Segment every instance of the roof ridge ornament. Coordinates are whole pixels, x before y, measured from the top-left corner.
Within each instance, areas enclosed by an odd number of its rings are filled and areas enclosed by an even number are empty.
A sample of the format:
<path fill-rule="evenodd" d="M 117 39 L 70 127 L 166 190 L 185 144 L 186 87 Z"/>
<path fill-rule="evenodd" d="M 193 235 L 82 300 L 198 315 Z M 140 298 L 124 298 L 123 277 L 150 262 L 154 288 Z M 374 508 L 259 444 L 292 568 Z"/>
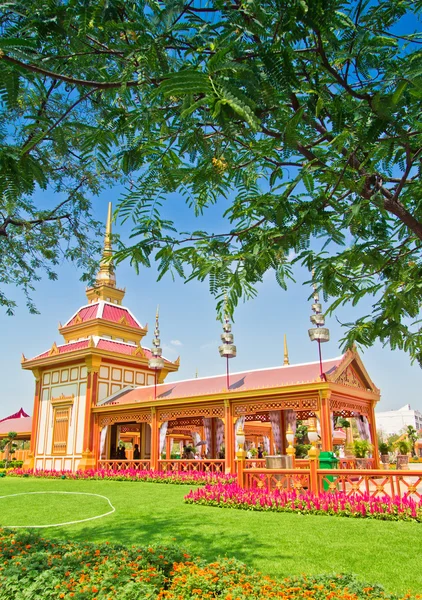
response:
<path fill-rule="evenodd" d="M 285 333 L 284 336 L 284 363 L 283 361 L 284 366 L 288 366 L 290 365 L 289 360 L 288 348 L 287 343 L 287 337 Z"/>
<path fill-rule="evenodd" d="M 160 370 L 164 367 L 164 360 L 162 357 L 162 349 L 160 345 L 161 341 L 160 339 L 159 320 L 159 306 L 157 305 L 155 322 L 154 337 L 152 341 L 152 345 L 151 352 L 152 356 L 149 360 L 149 368 L 155 370 L 155 371 Z"/>
<path fill-rule="evenodd" d="M 100 263 L 100 268 L 97 274 L 96 280 L 96 284 L 100 284 L 104 283 L 112 287 L 116 287 L 116 280 L 114 270 L 114 266 L 112 258 L 113 252 L 111 240 L 112 234 L 112 203 L 108 202 L 108 210 L 102 257 Z"/>
<path fill-rule="evenodd" d="M 56 342 L 53 342 L 52 346 L 49 352 L 49 356 L 51 356 L 59 354 L 59 350 L 57 345 Z"/>

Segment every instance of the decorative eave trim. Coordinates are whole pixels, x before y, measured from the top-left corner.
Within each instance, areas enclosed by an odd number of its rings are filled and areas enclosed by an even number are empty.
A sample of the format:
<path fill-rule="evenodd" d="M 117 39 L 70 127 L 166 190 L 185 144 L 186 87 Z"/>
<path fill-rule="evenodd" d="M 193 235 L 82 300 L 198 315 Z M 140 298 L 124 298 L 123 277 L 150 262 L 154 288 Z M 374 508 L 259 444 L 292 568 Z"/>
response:
<path fill-rule="evenodd" d="M 15 439 L 20 439 L 21 437 L 25 437 L 25 438 L 29 437 L 30 438 L 32 434 L 32 430 L 25 432 L 17 432 L 17 435 Z M 7 436 L 9 434 L 5 432 L 4 433 L 0 433 L 0 439 Z"/>
<path fill-rule="evenodd" d="M 348 398 L 359 399 L 366 401 L 367 400 L 378 402 L 381 396 L 379 392 L 375 392 L 371 390 L 364 390 L 360 388 L 356 388 L 342 385 L 344 384 L 334 382 L 330 382 L 330 389 L 335 396 L 340 396 L 344 398 Z"/>
<path fill-rule="evenodd" d="M 173 406 L 187 404 L 199 404 L 220 402 L 223 404 L 225 400 L 230 399 L 232 405 L 246 400 L 267 399 L 272 397 L 289 396 L 303 394 L 309 395 L 316 394 L 320 391 L 329 390 L 331 386 L 326 382 L 298 384 L 290 386 L 271 388 L 258 388 L 246 391 L 236 391 L 232 390 L 198 396 L 187 396 L 180 398 L 166 398 L 154 400 L 152 396 L 154 392 L 153 386 L 144 386 L 151 389 L 151 400 L 139 401 L 126 404 L 110 405 L 104 404 L 100 407 L 96 407 L 92 409 L 97 413 L 97 408 L 100 408 L 100 412 L 107 409 L 113 409 L 123 411 L 143 407 L 149 408 L 154 407 Z"/>
<path fill-rule="evenodd" d="M 106 350 L 95 347 L 86 347 L 81 349 L 64 353 L 46 356 L 41 358 L 29 359 L 23 363 L 21 368 L 31 370 L 35 367 L 57 365 L 59 356 L 60 363 L 63 365 L 68 362 L 73 362 L 82 361 L 88 356 L 92 355 L 119 360 L 121 362 L 127 362 L 133 365 L 141 365 L 149 371 L 148 364 L 148 359 L 138 355 L 118 353 L 110 350 Z M 173 363 L 166 361 L 165 366 L 163 370 L 169 371 L 176 371 L 178 367 Z"/>

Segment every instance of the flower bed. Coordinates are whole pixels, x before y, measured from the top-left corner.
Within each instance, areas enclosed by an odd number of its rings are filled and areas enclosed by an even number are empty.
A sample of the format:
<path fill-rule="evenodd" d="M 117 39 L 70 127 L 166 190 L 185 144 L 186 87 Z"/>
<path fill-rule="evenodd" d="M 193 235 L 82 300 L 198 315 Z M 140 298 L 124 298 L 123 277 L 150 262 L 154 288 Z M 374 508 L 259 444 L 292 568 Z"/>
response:
<path fill-rule="evenodd" d="M 318 600 L 329 598 L 336 600 L 384 599 L 399 600 L 397 596 L 386 594 L 379 585 L 367 585 L 359 581 L 353 575 L 316 576 L 288 578 L 282 581 L 275 581 L 251 569 L 234 559 L 227 559 L 208 564 L 198 559 L 192 560 L 189 554 L 175 546 L 125 547 L 120 545 L 61 542 L 46 540 L 33 533 L 23 531 L 18 533 L 0 529 L 0 600 L 35 598 L 39 600 L 55 599 L 76 600 L 173 600 L 193 600 L 219 598 L 223 600 L 259 600 L 270 598 L 296 600 L 307 598 Z"/>
<path fill-rule="evenodd" d="M 202 487 L 196 490 L 192 490 L 185 497 L 185 502 L 225 508 L 233 508 L 249 510 L 284 512 L 295 512 L 305 514 L 311 514 L 378 519 L 383 520 L 410 520 L 422 522 L 422 501 L 416 502 L 410 498 L 406 498 L 383 496 L 375 499 L 368 494 L 356 494 L 349 496 L 342 492 L 332 493 L 323 493 L 318 496 L 310 492 L 300 494 L 295 491 L 276 490 L 271 492 L 259 488 L 246 490 L 233 483 Z"/>
<path fill-rule="evenodd" d="M 128 469 L 116 471 L 103 469 L 71 472 L 72 471 L 36 470 L 12 469 L 7 472 L 7 476 L 18 477 L 33 477 L 53 479 L 93 480 L 136 481 L 158 483 L 187 484 L 192 485 L 214 485 L 218 483 L 229 483 L 235 480 L 235 476 L 218 473 L 190 472 L 174 472 L 143 470 L 136 470 L 128 467 Z"/>
<path fill-rule="evenodd" d="M 173 576 L 168 585 L 168 589 L 162 590 L 158 596 L 158 600 L 196 600 L 220 598 L 226 600 L 233 600 L 277 598 L 281 600 L 325 600 L 329 598 L 333 600 L 388 599 L 398 598 L 384 592 L 380 585 L 364 585 L 354 575 L 306 576 L 287 578 L 280 582 L 275 581 L 270 578 L 250 569 L 235 559 L 226 559 L 219 562 L 209 564 L 195 563 L 182 563 L 174 566 Z M 411 598 L 410 594 L 405 598 Z"/>
<path fill-rule="evenodd" d="M 170 574 L 174 562 L 186 560 L 180 548 L 153 546 L 147 548 L 134 547 L 128 548 L 116 545 L 63 542 L 55 542 L 41 538 L 36 534 L 26 532 L 14 533 L 6 530 L 0 531 L 0 600 L 31 598 L 43 599 L 91 599 L 104 600 L 108 598 L 127 600 L 139 600 L 139 598 L 155 598 Z"/>

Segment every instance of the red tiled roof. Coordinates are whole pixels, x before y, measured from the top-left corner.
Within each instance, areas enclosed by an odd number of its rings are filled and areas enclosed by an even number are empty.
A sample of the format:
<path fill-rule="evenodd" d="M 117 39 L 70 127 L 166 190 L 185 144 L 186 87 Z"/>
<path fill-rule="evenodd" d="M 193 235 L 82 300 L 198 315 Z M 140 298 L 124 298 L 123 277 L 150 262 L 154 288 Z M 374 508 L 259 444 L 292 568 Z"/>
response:
<path fill-rule="evenodd" d="M 79 316 L 82 322 L 89 321 L 87 320 L 95 319 L 96 317 L 99 305 L 100 304 L 96 303 L 87 307 L 81 308 L 78 312 L 73 318 L 71 322 L 66 325 L 70 325 L 75 324 L 76 318 L 79 314 Z"/>
<path fill-rule="evenodd" d="M 115 305 L 105 304 L 104 306 L 102 318 L 114 322 L 119 322 L 124 316 L 128 325 L 132 327 L 141 328 L 139 323 L 135 320 L 127 309 L 123 307 L 119 307 Z"/>
<path fill-rule="evenodd" d="M 119 306 L 102 301 L 99 301 L 81 308 L 77 312 L 64 326 L 67 327 L 74 325 L 80 322 L 84 322 L 100 318 L 115 323 L 119 323 L 124 316 L 128 325 L 141 330 L 141 324 L 133 317 L 127 308 Z"/>
<path fill-rule="evenodd" d="M 88 347 L 88 340 L 80 340 L 75 342 L 71 342 L 63 345 L 57 346 L 59 354 L 67 353 L 79 350 Z M 43 353 L 30 360 L 33 360 L 43 358 L 50 356 L 51 348 Z"/>
<path fill-rule="evenodd" d="M 132 355 L 133 351 L 136 350 L 137 346 L 123 342 L 122 342 L 100 338 L 94 336 L 93 340 L 96 348 L 110 351 L 125 355 Z M 75 351 L 88 347 L 89 341 L 88 339 L 69 343 L 63 345 L 57 346 L 59 354 L 69 353 Z M 43 358 L 50 356 L 51 349 L 31 359 L 32 360 Z M 150 349 L 141 347 L 146 357 L 148 360 L 152 355 Z M 165 359 L 165 362 L 169 363 L 169 361 Z"/>
<path fill-rule="evenodd" d="M 131 355 L 132 353 L 137 347 L 133 345 L 122 342 L 100 338 L 99 337 L 96 347 L 100 349 L 107 350 L 120 353 L 122 354 Z M 144 352 L 146 357 L 150 358 L 151 354 L 150 350 L 142 347 L 143 352 Z"/>
<path fill-rule="evenodd" d="M 20 410 L 13 414 L 9 416 L 2 419 L 0 419 L 0 423 L 4 421 L 12 419 L 25 418 L 30 416 L 22 409 L 24 408 L 20 408 Z"/>
<path fill-rule="evenodd" d="M 257 389 L 282 387 L 302 383 L 307 383 L 320 381 L 320 366 L 319 362 L 296 365 L 292 365 L 230 374 L 230 390 L 237 391 L 247 391 Z M 226 390 L 226 374 L 222 375 L 188 380 L 157 385 L 157 400 L 162 399 L 170 400 L 180 398 L 203 396 L 222 392 Z M 109 400 L 114 404 L 127 404 L 151 400 L 151 387 L 146 386 L 127 391 L 115 400 Z M 323 371 L 327 374 L 335 370 L 343 360 L 344 355 L 334 359 L 323 361 Z"/>
<path fill-rule="evenodd" d="M 0 422 L 0 435 L 3 435 L 13 431 L 19 434 L 31 432 L 32 426 L 32 417 L 28 416 L 28 417 L 10 419 Z"/>

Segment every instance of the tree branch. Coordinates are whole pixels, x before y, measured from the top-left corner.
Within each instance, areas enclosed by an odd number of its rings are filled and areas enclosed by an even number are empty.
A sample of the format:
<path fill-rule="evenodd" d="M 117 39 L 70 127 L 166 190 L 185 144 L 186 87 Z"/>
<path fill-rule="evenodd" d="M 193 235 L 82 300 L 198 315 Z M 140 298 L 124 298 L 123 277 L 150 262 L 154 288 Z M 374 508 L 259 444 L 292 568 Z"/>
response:
<path fill-rule="evenodd" d="M 116 82 L 104 82 L 88 80 L 83 80 L 58 73 L 42 68 L 36 65 L 26 63 L 5 54 L 0 55 L 0 60 L 5 60 L 5 61 L 18 66 L 28 71 L 39 73 L 47 77 L 55 79 L 74 85 L 95 88 L 96 90 L 107 89 L 116 89 L 123 86 L 128 87 L 136 87 L 145 82 L 135 80 Z"/>

